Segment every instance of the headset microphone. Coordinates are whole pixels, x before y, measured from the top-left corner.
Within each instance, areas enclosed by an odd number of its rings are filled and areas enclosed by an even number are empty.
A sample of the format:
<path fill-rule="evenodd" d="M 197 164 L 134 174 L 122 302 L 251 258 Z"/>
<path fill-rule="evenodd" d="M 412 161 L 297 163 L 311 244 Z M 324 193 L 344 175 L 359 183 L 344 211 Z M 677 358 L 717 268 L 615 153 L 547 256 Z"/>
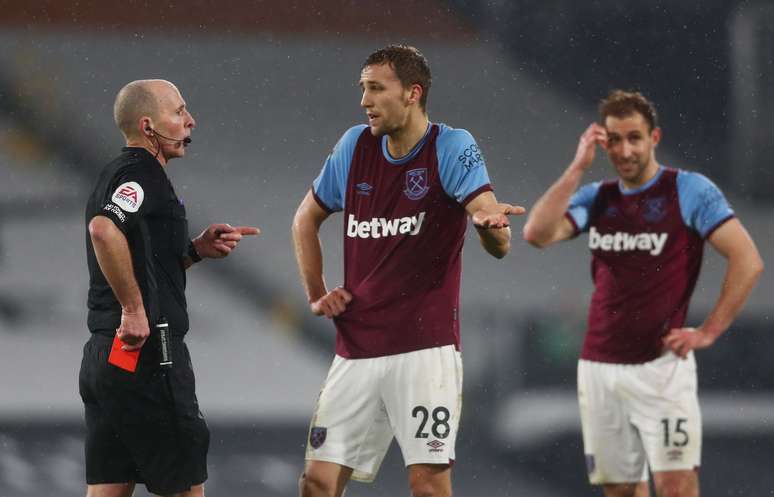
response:
<path fill-rule="evenodd" d="M 149 131 L 158 136 L 166 140 L 183 144 L 184 147 L 191 143 L 192 143 L 192 139 L 188 136 L 181 139 L 177 139 L 168 137 L 161 134 L 154 129 L 148 126 L 145 131 Z"/>

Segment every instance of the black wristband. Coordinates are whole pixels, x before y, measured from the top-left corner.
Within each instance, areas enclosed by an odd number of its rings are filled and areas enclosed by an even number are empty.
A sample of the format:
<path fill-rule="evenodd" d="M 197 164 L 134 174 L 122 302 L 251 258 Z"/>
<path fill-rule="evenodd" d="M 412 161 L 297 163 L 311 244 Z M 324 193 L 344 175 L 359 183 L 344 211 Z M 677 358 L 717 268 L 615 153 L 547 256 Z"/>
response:
<path fill-rule="evenodd" d="M 193 241 L 190 241 L 188 246 L 187 253 L 188 257 L 192 260 L 193 263 L 201 262 L 202 258 L 198 253 L 193 243 Z"/>

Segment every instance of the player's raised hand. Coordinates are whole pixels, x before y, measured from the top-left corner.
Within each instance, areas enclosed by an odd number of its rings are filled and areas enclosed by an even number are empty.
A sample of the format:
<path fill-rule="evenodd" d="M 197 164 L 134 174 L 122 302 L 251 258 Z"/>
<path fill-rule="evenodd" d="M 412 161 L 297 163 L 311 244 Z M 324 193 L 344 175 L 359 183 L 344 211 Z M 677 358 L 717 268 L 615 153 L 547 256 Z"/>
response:
<path fill-rule="evenodd" d="M 143 306 L 136 311 L 132 312 L 124 309 L 122 311 L 120 327 L 116 330 L 117 337 L 124 343 L 122 350 L 128 351 L 140 349 L 147 339 L 150 333 L 148 321 Z"/>
<path fill-rule="evenodd" d="M 473 213 L 472 218 L 473 223 L 476 228 L 483 229 L 503 228 L 510 226 L 508 215 L 523 215 L 526 211 L 525 207 L 516 206 L 506 203 L 494 203 L 496 204 L 487 205 L 478 210 Z"/>
<path fill-rule="evenodd" d="M 677 328 L 671 329 L 669 333 L 662 339 L 664 346 L 669 349 L 681 358 L 686 358 L 689 351 L 710 347 L 714 342 L 714 338 L 699 328 L 684 327 L 686 328 Z"/>
<path fill-rule="evenodd" d="M 606 149 L 608 140 L 605 128 L 597 123 L 592 123 L 584 132 L 581 136 L 572 165 L 585 171 L 590 168 L 595 156 L 596 150 L 596 146 L 599 145 Z"/>
<path fill-rule="evenodd" d="M 240 226 L 234 227 L 228 224 L 212 224 L 199 235 L 193 242 L 197 252 L 202 258 L 222 258 L 228 256 L 237 246 L 244 236 L 254 236 L 259 234 L 260 230 L 256 227 L 244 226 Z"/>
<path fill-rule="evenodd" d="M 347 290 L 342 287 L 336 287 L 322 297 L 310 303 L 311 311 L 316 315 L 321 316 L 323 315 L 328 318 L 332 318 L 343 313 L 347 306 L 352 300 L 352 296 Z"/>

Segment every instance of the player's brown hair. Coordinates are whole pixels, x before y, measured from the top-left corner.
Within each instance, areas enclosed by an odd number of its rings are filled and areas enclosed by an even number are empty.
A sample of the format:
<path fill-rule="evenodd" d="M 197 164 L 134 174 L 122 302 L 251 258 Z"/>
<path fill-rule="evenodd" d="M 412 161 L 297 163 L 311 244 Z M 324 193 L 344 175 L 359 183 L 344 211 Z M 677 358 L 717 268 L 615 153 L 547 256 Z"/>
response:
<path fill-rule="evenodd" d="M 389 45 L 372 53 L 363 64 L 362 68 L 372 65 L 389 64 L 393 69 L 404 88 L 408 88 L 412 85 L 417 84 L 423 88 L 419 103 L 421 108 L 425 110 L 432 79 L 428 62 L 424 55 L 415 47 L 404 45 Z"/>
<path fill-rule="evenodd" d="M 658 125 L 657 113 L 654 104 L 639 92 L 616 89 L 610 92 L 608 96 L 600 102 L 599 109 L 600 117 L 603 124 L 608 116 L 612 116 L 618 118 L 622 118 L 630 116 L 635 113 L 641 114 L 649 125 L 649 131 L 655 129 Z"/>

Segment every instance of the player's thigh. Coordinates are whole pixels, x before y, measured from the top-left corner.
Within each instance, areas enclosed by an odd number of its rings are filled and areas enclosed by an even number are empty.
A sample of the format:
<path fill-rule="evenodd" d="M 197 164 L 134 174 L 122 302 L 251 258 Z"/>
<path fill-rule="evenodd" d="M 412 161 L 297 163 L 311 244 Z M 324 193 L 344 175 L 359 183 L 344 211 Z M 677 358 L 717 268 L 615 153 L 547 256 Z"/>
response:
<path fill-rule="evenodd" d="M 310 425 L 309 435 L 305 457 L 307 461 L 325 461 L 354 469 L 352 478 L 361 481 L 373 480 L 388 449 L 393 436 L 379 389 L 386 358 L 348 359 L 336 356 L 320 393 Z"/>
<path fill-rule="evenodd" d="M 430 348 L 392 356 L 388 372 L 382 385 L 383 396 L 390 421 L 403 454 L 405 464 L 449 464 L 455 460 L 455 446 L 462 406 L 462 366 L 461 355 L 453 346 Z"/>
<path fill-rule="evenodd" d="M 632 382 L 630 394 L 633 423 L 638 427 L 648 458 L 652 472 L 692 470 L 700 465 L 702 430 L 702 422 L 698 400 L 696 364 L 692 353 L 685 359 L 681 359 L 670 352 L 658 359 L 645 364 L 638 368 Z"/>
<path fill-rule="evenodd" d="M 408 471 L 409 485 L 413 496 L 449 497 L 452 495 L 451 472 L 451 465 L 425 464 L 413 464 L 408 466 Z"/>
<path fill-rule="evenodd" d="M 590 484 L 613 484 L 618 483 L 635 485 L 639 482 L 647 480 L 647 469 L 646 454 L 637 430 L 630 420 L 625 398 L 620 393 L 620 383 L 626 380 L 626 375 L 631 366 L 580 360 L 578 366 L 578 397 L 587 470 Z"/>

